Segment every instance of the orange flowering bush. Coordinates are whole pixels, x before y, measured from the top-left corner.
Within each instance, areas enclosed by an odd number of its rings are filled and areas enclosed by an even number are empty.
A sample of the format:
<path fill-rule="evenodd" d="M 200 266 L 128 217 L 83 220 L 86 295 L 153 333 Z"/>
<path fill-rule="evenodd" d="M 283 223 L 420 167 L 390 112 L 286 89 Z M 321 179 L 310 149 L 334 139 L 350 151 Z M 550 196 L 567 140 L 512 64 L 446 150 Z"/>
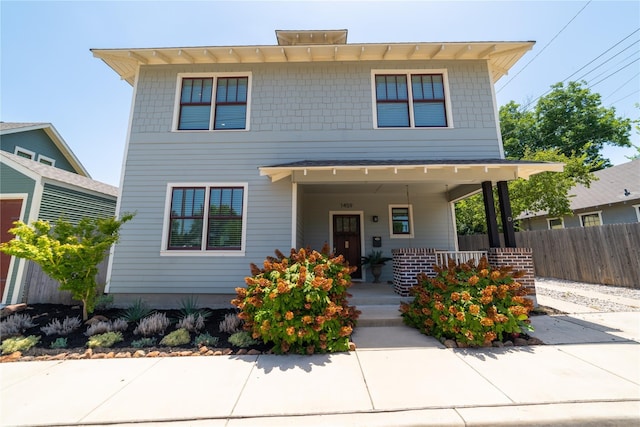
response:
<path fill-rule="evenodd" d="M 255 339 L 274 344 L 273 351 L 277 353 L 295 353 L 306 354 L 347 351 L 349 346 L 349 339 L 360 311 L 347 304 L 347 290 L 351 285 L 350 273 L 356 269 L 347 265 L 342 256 L 334 256 L 328 253 L 328 249 L 325 245 L 322 252 L 292 249 L 288 258 L 276 250 L 276 258 L 268 257 L 265 261 L 262 269 L 252 264 L 251 268 L 253 276 L 245 278 L 247 288 L 236 288 L 237 297 L 230 302 L 241 310 L 239 317 L 244 320 L 244 327 Z"/>
<path fill-rule="evenodd" d="M 447 268 L 433 267 L 438 275 L 432 279 L 423 274 L 419 278 L 419 283 L 410 290 L 415 299 L 411 302 L 401 304 L 401 310 L 404 322 L 409 325 L 417 328 L 424 334 L 451 339 L 470 345 L 488 345 L 495 340 L 502 340 L 505 333 L 514 334 L 532 330 L 528 318 L 529 311 L 533 308 L 533 302 L 525 297 L 527 290 L 514 279 L 522 276 L 523 272 L 514 272 L 512 267 L 493 269 L 489 266 L 485 256 L 475 265 L 474 261 L 457 265 L 451 260 Z"/>

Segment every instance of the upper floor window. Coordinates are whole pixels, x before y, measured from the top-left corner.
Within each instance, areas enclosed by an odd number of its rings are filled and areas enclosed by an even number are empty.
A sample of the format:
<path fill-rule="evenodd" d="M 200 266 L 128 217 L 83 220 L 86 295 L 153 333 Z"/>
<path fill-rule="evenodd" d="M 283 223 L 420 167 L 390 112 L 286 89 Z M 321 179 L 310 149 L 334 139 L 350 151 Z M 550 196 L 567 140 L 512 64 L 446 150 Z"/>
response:
<path fill-rule="evenodd" d="M 40 155 L 38 155 L 38 162 L 50 166 L 55 166 L 55 159 L 50 158 L 46 156 Z"/>
<path fill-rule="evenodd" d="M 448 127 L 450 122 L 448 109 L 446 72 L 442 71 L 436 73 L 412 72 L 388 74 L 373 71 L 375 102 L 375 119 L 377 128 L 401 128 Z"/>
<path fill-rule="evenodd" d="M 633 205 L 633 207 L 635 211 L 637 217 L 637 221 L 640 222 L 640 204 L 636 205 Z"/>
<path fill-rule="evenodd" d="M 18 146 L 16 146 L 14 152 L 14 154 L 20 157 L 21 157 L 32 160 L 35 158 L 35 152 L 28 150 Z"/>
<path fill-rule="evenodd" d="M 580 219 L 581 225 L 582 227 L 597 226 L 602 225 L 602 221 L 601 214 L 600 212 L 591 212 L 593 213 L 580 214 Z"/>
<path fill-rule="evenodd" d="M 414 238 L 412 207 L 411 205 L 389 205 L 390 221 L 390 238 Z"/>
<path fill-rule="evenodd" d="M 176 130 L 237 130 L 247 129 L 249 90 L 250 81 L 248 75 L 236 75 L 230 76 L 223 75 L 182 77 L 180 83 L 179 103 Z"/>
<path fill-rule="evenodd" d="M 163 247 L 168 251 L 196 251 L 200 252 L 209 251 L 236 253 L 243 251 L 244 247 L 246 218 L 245 212 L 246 200 L 246 185 L 227 185 L 180 186 L 170 187 L 168 197 L 170 198 L 165 230 L 165 243 Z"/>

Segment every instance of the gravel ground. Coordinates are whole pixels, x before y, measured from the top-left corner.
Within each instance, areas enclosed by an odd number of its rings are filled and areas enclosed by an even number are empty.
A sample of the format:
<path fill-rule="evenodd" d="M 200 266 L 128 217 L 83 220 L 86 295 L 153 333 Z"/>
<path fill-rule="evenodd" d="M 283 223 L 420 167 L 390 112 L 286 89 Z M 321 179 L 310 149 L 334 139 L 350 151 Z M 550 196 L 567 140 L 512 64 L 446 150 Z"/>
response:
<path fill-rule="evenodd" d="M 560 279 L 535 277 L 536 286 L 536 293 L 563 301 L 572 303 L 588 307 L 604 312 L 619 312 L 640 311 L 640 289 L 636 289 L 621 287 L 568 281 Z M 616 296 L 636 300 L 637 304 L 631 306 L 612 301 L 608 296 Z M 576 293 L 576 291 L 586 291 L 598 293 L 597 295 L 587 296 Z M 552 289 L 545 288 L 545 285 L 556 288 Z"/>

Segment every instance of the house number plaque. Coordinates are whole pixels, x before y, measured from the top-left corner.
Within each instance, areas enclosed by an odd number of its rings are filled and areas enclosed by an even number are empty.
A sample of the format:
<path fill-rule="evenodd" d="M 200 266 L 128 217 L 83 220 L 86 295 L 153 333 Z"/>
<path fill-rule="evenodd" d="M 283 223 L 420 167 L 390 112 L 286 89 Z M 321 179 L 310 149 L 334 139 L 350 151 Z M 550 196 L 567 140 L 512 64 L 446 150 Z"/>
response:
<path fill-rule="evenodd" d="M 352 208 L 353 204 L 352 203 L 344 202 L 342 203 L 340 203 L 340 207 L 343 208 Z"/>

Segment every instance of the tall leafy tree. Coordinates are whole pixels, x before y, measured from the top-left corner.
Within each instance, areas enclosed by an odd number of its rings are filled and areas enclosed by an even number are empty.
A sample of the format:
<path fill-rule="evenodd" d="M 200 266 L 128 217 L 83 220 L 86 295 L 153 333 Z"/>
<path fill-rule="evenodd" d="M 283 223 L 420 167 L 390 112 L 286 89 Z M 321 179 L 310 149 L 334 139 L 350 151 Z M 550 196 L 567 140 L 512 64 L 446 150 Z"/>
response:
<path fill-rule="evenodd" d="M 83 302 L 83 319 L 87 321 L 88 313 L 93 312 L 97 291 L 96 276 L 98 272 L 98 266 L 106 256 L 110 247 L 118 241 L 120 226 L 133 218 L 133 214 L 125 214 L 119 220 L 115 218 L 83 218 L 75 225 L 63 219 L 58 219 L 53 227 L 48 221 L 38 220 L 30 225 L 18 220 L 9 231 L 17 237 L 0 245 L 0 250 L 10 255 L 30 260 L 38 264 L 46 274 L 60 283 L 59 289 L 70 291 L 72 298 Z"/>
<path fill-rule="evenodd" d="M 551 92 L 539 99 L 533 110 L 526 110 L 512 101 L 500 108 L 501 129 L 506 157 L 513 159 L 523 159 L 526 149 L 532 152 L 553 149 L 568 157 L 586 154 L 585 161 L 596 169 L 611 166 L 609 160 L 602 157 L 602 150 L 605 145 L 625 147 L 631 146 L 630 135 L 632 121 L 628 118 L 617 117 L 615 109 L 602 106 L 600 94 L 591 92 L 586 86 L 586 82 L 569 82 L 565 87 L 562 82 L 551 86 Z"/>

